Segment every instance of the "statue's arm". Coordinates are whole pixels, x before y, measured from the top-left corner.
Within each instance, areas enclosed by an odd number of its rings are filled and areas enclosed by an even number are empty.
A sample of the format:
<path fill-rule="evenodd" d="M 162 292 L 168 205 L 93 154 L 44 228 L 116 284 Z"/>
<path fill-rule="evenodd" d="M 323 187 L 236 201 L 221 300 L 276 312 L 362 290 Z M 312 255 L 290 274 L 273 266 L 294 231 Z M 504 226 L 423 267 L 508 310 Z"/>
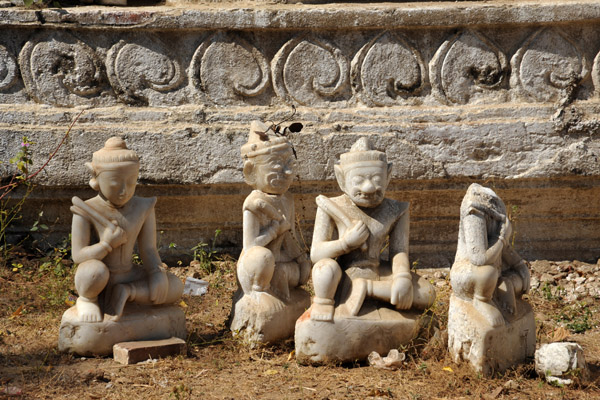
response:
<path fill-rule="evenodd" d="M 500 237 L 500 233 L 498 232 L 498 238 L 493 245 L 488 248 L 488 236 L 485 216 L 480 211 L 474 210 L 464 217 L 462 225 L 469 262 L 477 266 L 488 265 L 492 265 L 500 256 L 504 246 L 504 242 Z"/>
<path fill-rule="evenodd" d="M 318 206 L 316 214 L 314 230 L 311 248 L 311 260 L 314 263 L 326 258 L 335 258 L 350 251 L 349 247 L 344 243 L 343 238 L 335 240 L 331 240 L 333 234 L 334 222 L 328 214 L 319 207 Z"/>
<path fill-rule="evenodd" d="M 258 216 L 249 210 L 243 210 L 243 248 L 247 250 L 252 247 L 257 246 L 266 246 L 277 237 L 280 223 L 274 219 L 269 226 L 261 232 L 260 221 Z"/>
<path fill-rule="evenodd" d="M 156 245 L 156 221 L 154 209 L 154 203 L 148 213 L 140 231 L 137 242 L 144 268 L 148 271 L 148 280 L 150 292 L 150 299 L 153 303 L 158 304 L 164 303 L 168 294 L 168 278 L 166 272 L 160 259 Z"/>
<path fill-rule="evenodd" d="M 389 236 L 390 256 L 392 259 L 392 270 L 394 275 L 401 273 L 410 273 L 409 252 L 409 223 L 410 219 L 409 210 L 406 209 L 394 226 Z"/>
<path fill-rule="evenodd" d="M 109 253 L 112 249 L 109 244 L 103 241 L 90 245 L 92 227 L 90 222 L 85 218 L 74 213 L 72 223 L 72 258 L 74 262 L 78 264 L 90 260 L 103 260 Z"/>
<path fill-rule="evenodd" d="M 156 221 L 154 207 L 152 207 L 149 211 L 143 224 L 137 239 L 140 256 L 144 266 L 149 273 L 155 272 L 161 268 L 162 264 L 156 244 Z"/>

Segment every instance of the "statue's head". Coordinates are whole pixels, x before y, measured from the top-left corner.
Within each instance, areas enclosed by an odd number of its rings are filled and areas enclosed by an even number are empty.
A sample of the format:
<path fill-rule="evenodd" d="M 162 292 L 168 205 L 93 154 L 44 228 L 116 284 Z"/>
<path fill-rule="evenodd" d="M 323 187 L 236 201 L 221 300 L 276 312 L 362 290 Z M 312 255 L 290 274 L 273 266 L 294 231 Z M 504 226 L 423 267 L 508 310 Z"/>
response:
<path fill-rule="evenodd" d="M 473 182 L 469 187 L 461 205 L 461 219 L 474 212 L 485 217 L 488 233 L 495 232 L 504 221 L 507 213 L 506 206 L 502 200 L 493 190 Z"/>
<path fill-rule="evenodd" d="M 139 173 L 139 158 L 133 150 L 128 149 L 123 139 L 119 137 L 112 137 L 105 142 L 105 146 L 101 149 L 93 153 L 92 163 L 86 163 L 86 167 L 91 171 L 92 177 L 89 183 L 94 190 L 99 191 L 102 197 L 115 207 L 122 207 L 133 197 Z"/>
<path fill-rule="evenodd" d="M 334 166 L 336 178 L 340 187 L 350 198 L 357 206 L 370 208 L 378 206 L 383 201 L 387 187 L 390 181 L 392 164 L 387 162 L 387 158 L 385 153 L 374 149 L 369 139 L 364 137 L 356 141 L 349 152 L 341 154 L 339 164 Z"/>
<path fill-rule="evenodd" d="M 256 189 L 269 194 L 282 194 L 287 191 L 293 180 L 293 171 L 295 160 L 290 142 L 284 137 L 277 136 L 270 126 L 258 121 L 251 122 L 251 124 L 248 142 L 241 147 L 241 154 L 244 161 L 243 172 L 246 183 Z"/>

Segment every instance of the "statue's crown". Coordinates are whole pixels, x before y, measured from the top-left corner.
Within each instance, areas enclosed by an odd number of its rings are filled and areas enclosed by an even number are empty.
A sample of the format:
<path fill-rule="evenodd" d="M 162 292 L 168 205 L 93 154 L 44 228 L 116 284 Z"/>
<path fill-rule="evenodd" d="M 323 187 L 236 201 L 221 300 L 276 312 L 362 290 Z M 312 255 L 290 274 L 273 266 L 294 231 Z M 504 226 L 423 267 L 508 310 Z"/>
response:
<path fill-rule="evenodd" d="M 93 153 L 92 163 L 95 167 L 100 164 L 124 162 L 139 162 L 139 158 L 135 151 L 128 149 L 125 142 L 122 138 L 114 136 L 108 139 L 103 148 Z"/>
<path fill-rule="evenodd" d="M 252 121 L 248 138 L 248 142 L 241 147 L 241 156 L 245 159 L 286 150 L 291 150 L 291 144 L 285 137 L 277 136 L 274 131 L 272 125 L 270 126 L 260 121 Z"/>
<path fill-rule="evenodd" d="M 370 139 L 366 137 L 362 137 L 356 141 L 349 151 L 340 155 L 340 164 L 345 165 L 358 162 L 373 161 L 379 161 L 387 164 L 387 158 L 385 153 L 374 149 Z"/>

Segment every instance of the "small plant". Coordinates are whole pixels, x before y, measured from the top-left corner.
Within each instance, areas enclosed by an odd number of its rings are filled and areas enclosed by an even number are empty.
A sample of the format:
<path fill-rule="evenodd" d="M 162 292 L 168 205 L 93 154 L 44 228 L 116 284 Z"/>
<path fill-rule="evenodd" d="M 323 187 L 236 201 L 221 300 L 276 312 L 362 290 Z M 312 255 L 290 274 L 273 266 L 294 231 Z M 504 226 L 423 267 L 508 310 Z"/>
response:
<path fill-rule="evenodd" d="M 573 333 L 582 333 L 593 328 L 594 326 L 592 319 L 592 312 L 589 306 L 583 301 L 572 306 L 566 307 L 562 310 L 560 314 L 556 317 L 556 321 L 559 322 L 564 323 L 567 329 L 568 329 Z"/>
<path fill-rule="evenodd" d="M 203 242 L 199 243 L 191 249 L 193 252 L 193 261 L 195 261 L 199 264 L 201 269 L 207 274 L 213 272 L 213 267 L 212 265 L 216 258 L 217 253 L 216 248 L 216 243 L 217 239 L 221 232 L 218 228 L 215 233 L 210 246 L 206 243 Z"/>
<path fill-rule="evenodd" d="M 33 180 L 38 174 L 42 172 L 58 152 L 68 137 L 74 125 L 83 112 L 82 110 L 72 121 L 61 141 L 42 166 L 32 173 L 30 173 L 30 168 L 33 164 L 32 153 L 31 148 L 35 143 L 26 136 L 22 136 L 22 141 L 17 152 L 14 157 L 9 160 L 10 165 L 16 170 L 7 182 L 0 182 L 0 254 L 2 258 L 0 261 L 1 265 L 5 267 L 8 262 L 8 256 L 12 246 L 10 246 L 7 240 L 7 232 L 9 227 L 22 218 L 21 211 L 26 200 L 33 190 L 35 186 Z M 32 233 L 40 229 L 47 229 L 46 225 L 38 223 L 43 213 L 40 213 L 38 219 L 31 228 Z M 24 191 L 18 199 L 13 199 L 9 196 L 19 187 L 24 187 Z"/>

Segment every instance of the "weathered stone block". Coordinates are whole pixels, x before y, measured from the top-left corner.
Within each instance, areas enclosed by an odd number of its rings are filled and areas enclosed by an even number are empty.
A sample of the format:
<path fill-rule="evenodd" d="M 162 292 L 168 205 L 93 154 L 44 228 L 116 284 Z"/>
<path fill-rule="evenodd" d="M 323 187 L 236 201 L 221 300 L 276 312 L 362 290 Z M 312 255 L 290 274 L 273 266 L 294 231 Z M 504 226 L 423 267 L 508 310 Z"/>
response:
<path fill-rule="evenodd" d="M 133 364 L 150 359 L 162 358 L 164 357 L 185 354 L 186 350 L 186 343 L 184 339 L 172 337 L 174 338 L 159 340 L 124 342 L 118 343 L 113 346 L 113 357 L 115 361 L 124 364 Z"/>
<path fill-rule="evenodd" d="M 106 313 L 102 322 L 80 322 L 74 305 L 63 314 L 60 327 L 58 347 L 60 351 L 78 354 L 84 356 L 98 355 L 103 356 L 112 354 L 114 344 L 122 342 L 165 339 L 173 337 L 186 338 L 185 314 L 179 306 L 142 306 L 131 304 L 125 308 L 123 316 L 117 321 L 112 320 Z"/>
<path fill-rule="evenodd" d="M 530 305 L 524 301 L 517 299 L 517 315 L 511 315 L 505 312 L 503 314 L 507 324 L 495 328 L 491 327 L 489 323 L 473 306 L 472 302 L 463 300 L 451 294 L 448 315 L 448 347 L 454 362 L 468 361 L 475 370 L 487 376 L 491 376 L 496 372 L 502 372 L 509 368 L 525 361 L 528 357 L 532 357 L 535 351 L 536 328 L 534 314 Z"/>

